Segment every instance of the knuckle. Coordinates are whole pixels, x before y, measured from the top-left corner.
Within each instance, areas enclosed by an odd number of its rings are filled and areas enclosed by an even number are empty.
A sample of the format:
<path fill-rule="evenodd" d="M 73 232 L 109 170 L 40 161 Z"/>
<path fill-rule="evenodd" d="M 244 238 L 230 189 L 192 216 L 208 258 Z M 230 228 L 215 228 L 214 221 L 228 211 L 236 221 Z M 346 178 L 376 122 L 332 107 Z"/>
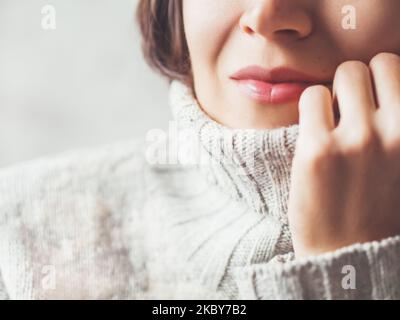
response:
<path fill-rule="evenodd" d="M 391 155 L 395 155 L 393 156 L 399 157 L 400 153 L 400 139 L 399 139 L 395 142 L 389 143 L 387 147 L 388 154 Z"/>
<path fill-rule="evenodd" d="M 320 141 L 314 143 L 307 146 L 302 155 L 302 160 L 304 167 L 308 167 L 311 171 L 318 171 L 323 168 L 330 164 L 335 162 L 338 158 L 339 154 L 336 150 L 335 146 L 331 138 L 325 139 L 320 139 Z"/>
<path fill-rule="evenodd" d="M 384 52 L 378 54 L 374 57 L 371 59 L 370 64 L 371 68 L 378 68 L 390 66 L 395 65 L 400 65 L 400 57 L 396 54 Z"/>
<path fill-rule="evenodd" d="M 311 97 L 323 95 L 329 90 L 328 88 L 322 85 L 314 85 L 307 88 L 304 93 L 307 95 L 310 95 Z"/>
<path fill-rule="evenodd" d="M 384 145 L 385 151 L 386 149 L 389 154 L 393 154 L 396 155 L 400 154 L 400 132 L 394 132 L 396 133 L 391 133 L 387 134 L 384 140 Z"/>
<path fill-rule="evenodd" d="M 314 105 L 307 102 L 312 102 L 321 100 L 327 93 L 327 91 L 329 92 L 328 88 L 322 85 L 315 85 L 308 87 L 303 93 L 301 97 L 299 105 L 302 109 L 306 108 L 311 105 L 312 106 Z"/>
<path fill-rule="evenodd" d="M 375 129 L 368 129 L 360 130 L 360 133 L 354 134 L 352 138 L 347 140 L 350 141 L 344 146 L 343 150 L 346 156 L 354 156 L 363 155 L 370 152 L 376 151 L 380 145 L 380 139 Z"/>
<path fill-rule="evenodd" d="M 336 77 L 346 77 L 361 73 L 369 73 L 369 67 L 364 63 L 360 61 L 347 61 L 343 63 L 337 68 L 336 75 Z"/>

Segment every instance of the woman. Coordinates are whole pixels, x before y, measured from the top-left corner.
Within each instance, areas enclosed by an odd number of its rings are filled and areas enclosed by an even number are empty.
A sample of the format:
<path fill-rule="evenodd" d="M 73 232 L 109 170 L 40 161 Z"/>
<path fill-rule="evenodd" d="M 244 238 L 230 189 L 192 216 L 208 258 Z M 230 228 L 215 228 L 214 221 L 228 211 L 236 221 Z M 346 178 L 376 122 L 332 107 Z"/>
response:
<path fill-rule="evenodd" d="M 144 52 L 149 63 L 171 81 L 170 104 L 175 118 L 168 136 L 157 131 L 149 133 L 148 145 L 129 141 L 94 150 L 82 150 L 19 165 L 2 171 L 0 209 L 1 241 L 0 268 L 2 276 L 0 291 L 5 298 L 38 298 L 305 299 L 400 299 L 400 219 L 399 215 L 400 141 L 400 44 L 400 1 L 309 0 L 141 0 L 138 9 Z"/>

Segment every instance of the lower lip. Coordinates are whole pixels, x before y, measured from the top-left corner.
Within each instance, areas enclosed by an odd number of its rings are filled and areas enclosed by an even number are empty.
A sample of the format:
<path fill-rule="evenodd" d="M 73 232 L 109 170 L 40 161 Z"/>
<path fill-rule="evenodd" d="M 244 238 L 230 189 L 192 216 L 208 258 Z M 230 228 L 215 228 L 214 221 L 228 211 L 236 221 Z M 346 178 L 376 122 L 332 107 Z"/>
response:
<path fill-rule="evenodd" d="M 261 81 L 253 80 L 238 80 L 237 83 L 242 92 L 252 99 L 257 101 L 257 102 L 269 104 L 282 104 L 297 101 L 300 99 L 301 95 L 311 84 L 309 83 L 303 83 L 299 82 L 295 83 L 269 83 Z"/>

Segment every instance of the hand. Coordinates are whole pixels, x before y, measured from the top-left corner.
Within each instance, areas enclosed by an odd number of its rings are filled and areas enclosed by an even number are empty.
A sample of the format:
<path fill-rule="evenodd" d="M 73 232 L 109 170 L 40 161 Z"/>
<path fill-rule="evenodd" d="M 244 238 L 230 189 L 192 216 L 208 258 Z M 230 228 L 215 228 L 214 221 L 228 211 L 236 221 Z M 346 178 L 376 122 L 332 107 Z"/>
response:
<path fill-rule="evenodd" d="M 288 213 L 296 257 L 320 254 L 353 244 L 374 241 L 400 234 L 400 57 L 393 54 L 383 53 L 376 56 L 368 66 L 360 62 L 354 61 L 346 62 L 337 69 L 333 86 L 334 97 L 326 86 L 312 86 L 304 92 L 300 101 L 300 132 L 295 156 L 293 162 L 291 188 Z M 334 118 L 333 99 L 337 99 L 341 118 L 337 126 Z"/>

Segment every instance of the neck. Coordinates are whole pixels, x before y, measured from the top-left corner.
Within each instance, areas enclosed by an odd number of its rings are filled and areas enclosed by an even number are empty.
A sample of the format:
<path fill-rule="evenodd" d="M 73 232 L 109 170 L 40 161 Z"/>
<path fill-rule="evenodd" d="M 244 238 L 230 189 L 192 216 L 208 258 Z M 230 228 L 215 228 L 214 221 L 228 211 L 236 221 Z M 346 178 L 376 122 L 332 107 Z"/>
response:
<path fill-rule="evenodd" d="M 267 130 L 235 129 L 228 128 L 214 121 L 203 111 L 190 88 L 176 81 L 171 84 L 170 93 L 170 103 L 175 120 L 180 131 L 191 132 L 185 140 L 191 147 L 196 146 L 197 152 L 192 152 L 192 159 L 199 167 L 201 171 L 211 183 L 216 185 L 224 192 L 228 193 L 234 198 L 245 203 L 256 212 L 262 214 L 270 214 L 286 224 L 287 220 L 287 206 L 290 187 L 290 174 L 298 133 L 298 125 Z"/>

